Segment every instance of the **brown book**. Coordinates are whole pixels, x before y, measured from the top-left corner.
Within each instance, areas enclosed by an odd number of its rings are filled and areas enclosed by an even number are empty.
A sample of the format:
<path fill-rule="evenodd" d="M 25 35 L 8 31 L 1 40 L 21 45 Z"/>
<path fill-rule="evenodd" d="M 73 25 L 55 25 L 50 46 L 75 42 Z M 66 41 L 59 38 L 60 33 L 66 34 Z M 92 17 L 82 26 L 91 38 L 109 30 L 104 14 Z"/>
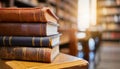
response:
<path fill-rule="evenodd" d="M 54 48 L 39 48 L 25 47 L 0 47 L 0 58 L 3 59 L 11 59 L 14 60 L 12 59 L 17 60 L 22 60 L 35 61 L 48 62 L 52 62 L 54 59 L 59 53 L 59 46 L 55 46 Z"/>
<path fill-rule="evenodd" d="M 45 8 L 0 8 L 0 22 L 28 22 L 26 23 L 35 22 L 39 22 L 37 23 L 42 22 L 52 22 L 57 23 L 58 17 L 53 13 L 52 12 L 48 7 L 43 7 Z"/>
<path fill-rule="evenodd" d="M 47 23 L 43 23 L 35 24 L 31 23 L 33 24 L 19 23 L 6 23 L 8 24 L 4 23 L 0 23 L 0 35 L 5 36 L 47 36 L 51 35 L 58 34 L 58 25 L 53 23 L 49 23 L 51 22 Z"/>
<path fill-rule="evenodd" d="M 55 60 L 51 63 L 46 63 L 38 62 L 40 63 L 36 62 L 29 62 L 23 61 L 9 60 L 0 60 L 0 68 L 3 69 L 12 69 L 10 68 L 15 69 L 88 69 L 89 64 L 88 63 L 86 60 L 80 58 L 65 54 L 61 53 L 55 58 Z"/>

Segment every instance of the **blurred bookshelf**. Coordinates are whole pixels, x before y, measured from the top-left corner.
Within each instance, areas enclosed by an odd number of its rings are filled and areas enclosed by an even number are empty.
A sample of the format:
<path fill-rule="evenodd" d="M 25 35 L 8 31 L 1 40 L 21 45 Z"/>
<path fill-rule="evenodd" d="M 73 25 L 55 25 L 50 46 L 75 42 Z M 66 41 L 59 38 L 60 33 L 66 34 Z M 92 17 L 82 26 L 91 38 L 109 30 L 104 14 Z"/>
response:
<path fill-rule="evenodd" d="M 97 0 L 97 18 L 98 24 L 100 24 L 103 28 L 102 40 L 105 41 L 120 41 L 120 0 Z"/>

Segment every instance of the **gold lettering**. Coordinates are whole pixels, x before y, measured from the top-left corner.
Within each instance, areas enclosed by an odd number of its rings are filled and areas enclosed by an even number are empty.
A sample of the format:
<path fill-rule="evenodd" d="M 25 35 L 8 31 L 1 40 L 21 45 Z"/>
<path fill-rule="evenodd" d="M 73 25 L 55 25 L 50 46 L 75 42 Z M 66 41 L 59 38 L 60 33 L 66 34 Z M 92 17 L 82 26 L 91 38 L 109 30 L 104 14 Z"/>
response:
<path fill-rule="evenodd" d="M 5 35 L 3 38 L 3 45 L 5 46 L 6 45 L 5 41 L 6 37 Z"/>
<path fill-rule="evenodd" d="M 34 43 L 35 38 L 33 36 L 32 41 L 32 46 L 35 46 L 35 41 Z"/>
<path fill-rule="evenodd" d="M 12 36 L 10 36 L 9 39 L 9 45 L 12 46 Z"/>
<path fill-rule="evenodd" d="M 42 38 L 40 38 L 40 46 L 42 46 Z"/>

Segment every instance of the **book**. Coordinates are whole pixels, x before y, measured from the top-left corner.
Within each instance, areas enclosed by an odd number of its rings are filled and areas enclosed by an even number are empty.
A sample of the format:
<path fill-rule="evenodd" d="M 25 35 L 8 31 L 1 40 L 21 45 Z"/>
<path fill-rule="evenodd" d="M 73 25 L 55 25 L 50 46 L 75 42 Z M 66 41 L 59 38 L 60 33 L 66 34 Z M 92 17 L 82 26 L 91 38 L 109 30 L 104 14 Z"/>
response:
<path fill-rule="evenodd" d="M 0 36 L 0 46 L 11 46 L 9 47 L 16 46 L 21 46 L 19 47 L 23 46 L 34 47 L 53 47 L 59 44 L 60 44 L 60 35 L 51 35 L 53 36 L 41 37 L 31 37 L 25 36 L 27 37 L 23 36 Z"/>
<path fill-rule="evenodd" d="M 40 63 L 36 62 L 31 62 L 23 61 L 9 60 L 0 60 L 0 68 L 3 69 L 12 69 L 10 68 L 17 69 L 88 69 L 89 65 L 89 64 L 86 60 L 73 56 L 66 54 L 60 53 L 54 60 L 52 63 L 46 63 L 38 62 Z"/>
<path fill-rule="evenodd" d="M 56 34 L 58 34 L 58 24 L 55 24 L 50 22 L 48 23 L 44 23 L 34 24 L 20 23 L 6 23 L 8 24 L 4 23 L 0 23 L 0 35 L 1 35 L 5 36 L 3 35 L 8 36 L 48 36 Z"/>
<path fill-rule="evenodd" d="M 54 59 L 59 53 L 59 46 L 55 46 L 54 48 L 40 48 L 26 47 L 0 47 L 0 58 L 3 59 L 18 60 L 34 61 L 48 62 L 52 62 Z"/>
<path fill-rule="evenodd" d="M 44 23 L 48 22 L 52 22 L 57 23 L 58 18 L 48 7 L 44 7 L 42 8 L 0 8 L 0 22 L 25 22 L 29 23 L 33 22 L 31 23 L 35 22 L 39 23 L 40 22 L 46 22 Z"/>

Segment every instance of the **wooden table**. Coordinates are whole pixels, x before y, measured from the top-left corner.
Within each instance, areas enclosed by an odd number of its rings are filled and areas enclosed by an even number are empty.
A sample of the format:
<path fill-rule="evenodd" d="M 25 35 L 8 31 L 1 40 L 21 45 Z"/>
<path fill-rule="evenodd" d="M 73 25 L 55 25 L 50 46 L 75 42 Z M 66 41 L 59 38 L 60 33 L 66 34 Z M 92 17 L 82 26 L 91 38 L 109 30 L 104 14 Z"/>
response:
<path fill-rule="evenodd" d="M 72 56 L 61 53 L 55 58 L 55 59 L 52 63 L 48 63 L 34 62 L 23 61 L 9 60 L 0 60 L 0 69 L 62 69 L 60 68 L 65 69 L 88 69 L 88 62 L 85 60 Z"/>

